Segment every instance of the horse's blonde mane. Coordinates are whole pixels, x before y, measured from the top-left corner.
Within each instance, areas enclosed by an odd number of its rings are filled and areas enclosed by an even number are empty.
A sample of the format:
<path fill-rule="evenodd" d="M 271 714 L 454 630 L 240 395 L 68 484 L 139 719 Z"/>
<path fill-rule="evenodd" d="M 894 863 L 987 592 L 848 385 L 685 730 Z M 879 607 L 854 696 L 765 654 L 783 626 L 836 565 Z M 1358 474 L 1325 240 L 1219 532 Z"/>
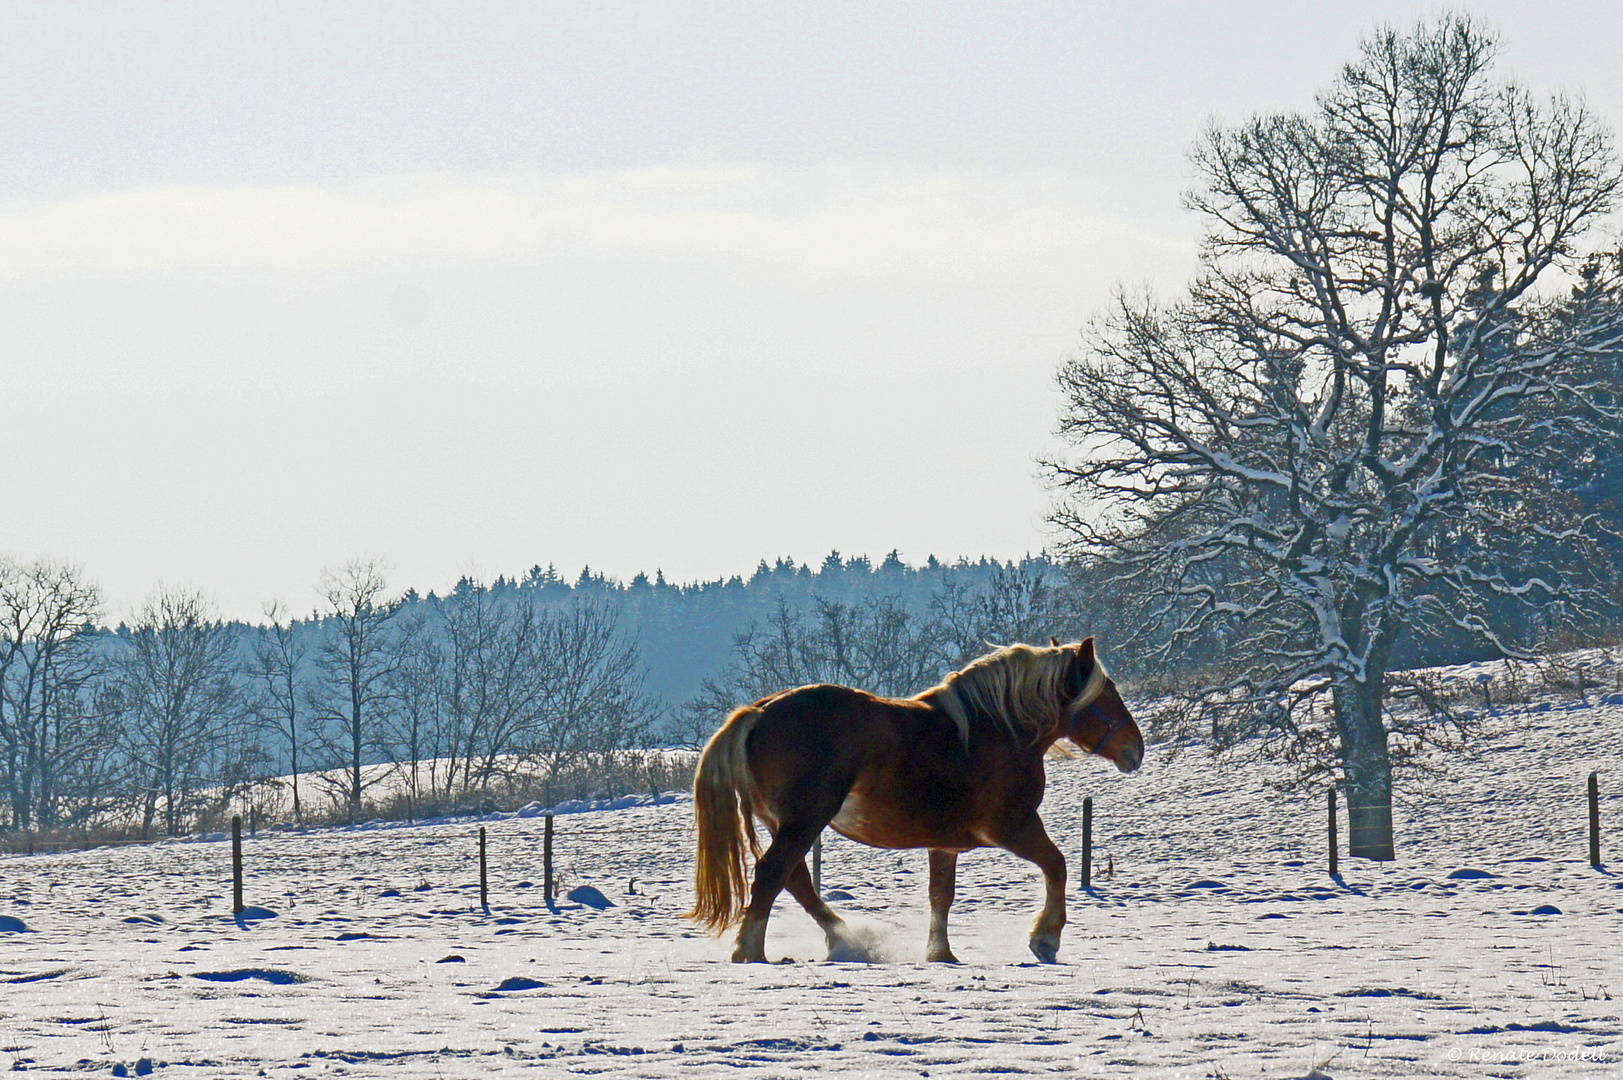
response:
<path fill-rule="evenodd" d="M 972 726 L 993 718 L 1012 734 L 1024 734 L 1034 739 L 1059 728 L 1068 716 L 1093 703 L 1103 691 L 1109 674 L 1097 658 L 1086 684 L 1074 699 L 1066 700 L 1065 680 L 1075 647 L 1038 648 L 1020 643 L 997 649 L 947 677 L 941 684 L 916 696 L 920 699 L 931 698 L 952 718 L 966 747 Z"/>

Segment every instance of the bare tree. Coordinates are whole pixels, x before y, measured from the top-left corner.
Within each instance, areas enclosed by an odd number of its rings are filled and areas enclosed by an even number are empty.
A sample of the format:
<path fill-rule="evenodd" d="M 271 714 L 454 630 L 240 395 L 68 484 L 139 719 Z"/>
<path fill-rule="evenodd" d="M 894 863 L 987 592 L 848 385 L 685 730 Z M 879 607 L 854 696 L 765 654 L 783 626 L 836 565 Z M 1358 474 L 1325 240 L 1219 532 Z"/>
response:
<path fill-rule="evenodd" d="M 0 558 L 0 755 L 0 781 L 4 782 L 12 827 L 51 826 L 60 818 L 66 781 L 102 755 L 108 731 L 92 703 L 90 689 L 101 659 L 94 646 L 94 621 L 100 610 L 99 591 L 75 568 L 45 561 L 22 565 Z"/>
<path fill-rule="evenodd" d="M 450 731 L 447 787 L 453 783 L 460 762 L 462 795 L 484 788 L 500 770 L 501 758 L 528 746 L 545 726 L 549 702 L 557 694 L 552 684 L 562 676 L 549 621 L 535 604 L 516 597 L 499 598 L 492 590 L 465 577 L 439 606 L 444 658 L 444 716 Z"/>
<path fill-rule="evenodd" d="M 635 746 L 646 735 L 653 707 L 642 691 L 644 677 L 635 643 L 621 632 L 613 606 L 604 600 L 551 603 L 525 591 L 490 587 L 465 577 L 446 598 L 429 600 L 399 621 L 397 658 L 386 681 L 390 697 L 389 740 L 397 760 L 406 766 L 409 792 L 415 804 L 426 785 L 430 796 L 458 799 L 487 794 L 493 781 L 538 770 L 548 791 L 567 773 Z"/>
<path fill-rule="evenodd" d="M 142 836 L 149 836 L 161 804 L 165 835 L 179 836 L 184 816 L 199 807 L 202 788 L 223 779 L 218 756 L 234 726 L 246 717 L 246 703 L 237 682 L 236 640 L 231 628 L 214 616 L 208 599 L 194 590 L 160 588 L 145 603 L 123 639 L 117 677 L 127 751 L 140 770 L 144 786 Z"/>
<path fill-rule="evenodd" d="M 1046 560 L 998 565 L 987 582 L 978 586 L 964 581 L 949 581 L 933 596 L 931 606 L 946 644 L 948 665 L 960 668 L 993 648 L 1018 642 L 1045 645 L 1051 635 L 1073 633 L 1076 616 L 1065 612 L 1057 582 Z"/>
<path fill-rule="evenodd" d="M 325 614 L 327 626 L 316 660 L 317 674 L 312 690 L 319 742 L 342 762 L 346 773 L 341 791 L 352 823 L 360 817 L 363 794 L 371 782 L 362 771 L 372 751 L 383 748 L 382 724 L 389 704 L 390 678 L 400 658 L 399 633 L 394 621 L 403 600 L 388 595 L 383 566 L 378 560 L 357 560 L 323 573 L 319 591 L 328 604 Z"/>
<path fill-rule="evenodd" d="M 424 606 L 399 616 L 399 657 L 389 676 L 387 692 L 393 707 L 389 710 L 386 723 L 392 759 L 404 770 L 408 817 L 413 819 L 426 793 L 432 799 L 448 793 L 455 772 L 444 767 L 451 763 L 452 727 L 447 716 L 445 684 L 445 649 L 437 632 L 436 616 Z M 444 789 L 438 783 L 442 768 L 445 772 Z"/>
<path fill-rule="evenodd" d="M 1485 601 L 1584 604 L 1585 519 L 1572 505 L 1551 505 L 1518 465 L 1541 454 L 1551 425 L 1573 431 L 1598 419 L 1576 358 L 1616 346 L 1616 321 L 1556 318 L 1534 287 L 1552 274 L 1577 268 L 1583 236 L 1612 205 L 1620 181 L 1610 136 L 1580 102 L 1558 96 L 1540 103 L 1521 87 L 1490 78 L 1497 40 L 1471 17 L 1447 14 L 1408 33 L 1378 29 L 1310 111 L 1211 128 L 1193 151 L 1200 182 L 1189 202 L 1210 223 L 1197 279 L 1177 304 L 1123 298 L 1090 332 L 1086 354 L 1064 366 L 1062 431 L 1080 453 L 1051 467 L 1064 496 L 1055 514 L 1074 556 L 1107 564 L 1145 603 L 1141 643 L 1173 661 L 1198 643 L 1218 665 L 1198 693 L 1224 745 L 1258 734 L 1297 750 L 1313 743 L 1334 751 L 1349 797 L 1352 854 L 1392 859 L 1392 717 L 1387 701 L 1389 667 L 1402 634 L 1441 624 L 1515 652 L 1516 644 L 1495 629 Z M 1517 549 L 1562 552 L 1560 578 L 1518 566 Z M 1328 716 L 1328 735 L 1317 737 L 1315 716 Z"/>
<path fill-rule="evenodd" d="M 615 608 L 601 601 L 580 600 L 546 609 L 539 626 L 541 651 L 547 662 L 547 678 L 536 721 L 517 740 L 524 755 L 543 767 L 548 799 L 558 778 L 581 761 L 607 762 L 623 751 L 640 745 L 652 729 L 654 706 L 644 691 L 645 676 L 636 642 L 621 630 Z"/>
<path fill-rule="evenodd" d="M 266 625 L 258 629 L 248 673 L 256 688 L 254 711 L 261 726 L 274 735 L 287 750 L 294 815 L 297 822 L 303 824 L 303 810 L 299 785 L 302 750 L 307 739 L 306 690 L 309 644 L 280 602 L 273 602 L 265 606 Z"/>

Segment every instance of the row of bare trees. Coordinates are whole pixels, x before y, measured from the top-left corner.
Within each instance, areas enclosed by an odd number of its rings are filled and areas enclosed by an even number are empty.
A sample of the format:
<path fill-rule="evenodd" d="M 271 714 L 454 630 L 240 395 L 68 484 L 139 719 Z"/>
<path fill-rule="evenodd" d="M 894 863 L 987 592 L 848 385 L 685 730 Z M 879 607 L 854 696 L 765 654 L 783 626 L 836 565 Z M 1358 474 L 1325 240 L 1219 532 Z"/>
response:
<path fill-rule="evenodd" d="M 112 633 L 98 628 L 100 591 L 74 567 L 48 561 L 23 564 L 0 558 L 0 784 L 5 794 L 3 827 L 23 829 L 80 825 L 114 811 L 139 821 L 143 833 L 151 831 L 161 814 L 163 830 L 173 835 L 198 805 L 201 789 L 241 782 L 253 760 L 249 704 L 239 683 L 235 640 L 197 592 L 161 589 L 142 606 L 133 623 Z"/>
<path fill-rule="evenodd" d="M 547 782 L 592 755 L 610 756 L 645 742 L 657 710 L 645 695 L 638 650 L 609 607 L 583 600 L 546 604 L 463 580 L 449 596 L 408 606 L 390 592 L 379 564 L 362 560 L 323 575 L 323 608 L 307 619 L 293 621 L 278 604 L 260 628 L 224 623 L 196 590 L 161 588 L 118 630 L 102 629 L 99 591 L 74 568 L 46 561 L 28 564 L 0 558 L 0 829 L 49 829 L 122 823 L 142 834 L 177 835 L 267 776 L 288 775 L 294 817 L 302 821 L 310 792 L 301 790 L 300 774 L 319 769 L 325 796 L 360 817 L 369 788 L 397 770 L 413 803 L 447 804 L 471 799 L 498 779 L 522 772 Z"/>
<path fill-rule="evenodd" d="M 381 691 L 397 703 L 383 732 L 405 772 L 407 794 L 414 802 L 464 799 L 513 774 L 533 778 L 549 803 L 558 778 L 586 758 L 603 759 L 649 742 L 659 708 L 646 694 L 637 644 L 622 630 L 614 607 L 584 599 L 557 605 L 537 605 L 520 596 L 501 595 L 464 578 L 447 597 L 425 603 L 400 625 L 396 665 L 382 676 Z"/>
<path fill-rule="evenodd" d="M 324 574 L 320 589 L 326 605 L 321 619 L 296 624 L 272 606 L 246 669 L 255 688 L 254 717 L 288 761 L 294 817 L 302 821 L 306 794 L 298 787 L 303 762 L 327 769 L 325 794 L 341 797 L 352 819 L 361 815 L 368 789 L 396 774 L 402 782 L 409 812 L 474 800 L 497 780 L 535 778 L 548 798 L 553 780 L 586 759 L 606 759 L 646 744 L 659 710 L 646 693 L 637 644 L 609 605 L 583 598 L 549 604 L 513 590 L 499 591 L 465 578 L 445 598 L 431 597 L 411 605 L 391 593 L 378 563 L 361 561 Z"/>
<path fill-rule="evenodd" d="M 781 560 L 750 579 L 679 588 L 640 579 L 625 587 L 585 573 L 573 588 L 547 570 L 526 583 L 461 581 L 444 596 L 397 595 L 376 561 L 357 561 L 322 574 L 317 610 L 299 619 L 274 603 L 259 626 L 225 622 L 197 590 L 160 588 L 116 630 L 104 627 L 99 590 L 72 566 L 0 562 L 0 831 L 108 827 L 144 835 L 179 834 L 244 804 L 302 822 L 308 814 L 354 820 L 380 808 L 415 815 L 516 796 L 546 799 L 584 794 L 595 783 L 659 782 L 650 746 L 701 743 L 733 706 L 787 686 L 829 679 L 899 695 L 917 690 L 994 645 L 1085 631 L 1086 615 L 1063 593 L 1060 569 L 1045 559 L 908 568 L 894 553 L 879 567 L 831 554 L 817 571 Z M 704 669 L 713 671 L 693 700 L 670 716 L 648 686 L 641 644 L 652 627 L 666 671 L 686 696 Z M 690 646 L 743 623 L 729 654 Z"/>

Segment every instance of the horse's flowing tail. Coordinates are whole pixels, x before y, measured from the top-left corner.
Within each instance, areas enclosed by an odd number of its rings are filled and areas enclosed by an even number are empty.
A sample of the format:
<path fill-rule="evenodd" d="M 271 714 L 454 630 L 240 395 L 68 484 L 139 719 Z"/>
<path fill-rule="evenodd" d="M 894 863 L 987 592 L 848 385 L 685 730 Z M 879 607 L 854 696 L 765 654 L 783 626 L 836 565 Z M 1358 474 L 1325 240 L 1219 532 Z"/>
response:
<path fill-rule="evenodd" d="M 752 856 L 759 857 L 760 850 L 754 827 L 752 804 L 752 782 L 746 754 L 748 735 L 762 712 L 752 706 L 736 710 L 708 743 L 701 756 L 694 783 L 694 802 L 698 833 L 696 865 L 696 904 L 687 916 L 718 936 L 740 919 L 745 907 L 747 891 L 746 848 Z"/>

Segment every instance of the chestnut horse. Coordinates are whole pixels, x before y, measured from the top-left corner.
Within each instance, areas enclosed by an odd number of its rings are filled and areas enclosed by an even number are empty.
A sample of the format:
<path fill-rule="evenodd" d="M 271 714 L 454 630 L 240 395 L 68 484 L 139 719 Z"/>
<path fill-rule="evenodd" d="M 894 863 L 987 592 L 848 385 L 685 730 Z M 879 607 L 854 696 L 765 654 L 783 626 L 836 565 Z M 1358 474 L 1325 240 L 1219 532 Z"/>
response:
<path fill-rule="evenodd" d="M 775 899 L 785 886 L 824 931 L 832 954 L 841 937 L 843 921 L 818 895 L 804 858 L 825 825 L 860 843 L 887 849 L 928 848 L 931 910 L 927 960 L 955 962 L 946 934 L 959 853 L 995 845 L 1036 864 L 1046 876 L 1046 899 L 1030 934 L 1030 949 L 1042 962 L 1055 962 L 1065 918 L 1066 860 L 1047 834 L 1038 811 L 1045 787 L 1044 758 L 1061 738 L 1130 772 L 1143 760 L 1143 737 L 1088 638 L 1080 644 L 1042 648 L 1018 644 L 995 650 L 911 699 L 887 699 L 842 686 L 816 685 L 785 691 L 734 711 L 702 753 L 694 785 L 698 837 L 695 909 L 688 915 L 718 935 L 741 920 L 733 961 L 763 963 L 766 924 Z M 762 854 L 753 823 L 759 817 L 773 838 Z M 746 850 L 756 858 L 754 880 L 746 902 Z"/>

